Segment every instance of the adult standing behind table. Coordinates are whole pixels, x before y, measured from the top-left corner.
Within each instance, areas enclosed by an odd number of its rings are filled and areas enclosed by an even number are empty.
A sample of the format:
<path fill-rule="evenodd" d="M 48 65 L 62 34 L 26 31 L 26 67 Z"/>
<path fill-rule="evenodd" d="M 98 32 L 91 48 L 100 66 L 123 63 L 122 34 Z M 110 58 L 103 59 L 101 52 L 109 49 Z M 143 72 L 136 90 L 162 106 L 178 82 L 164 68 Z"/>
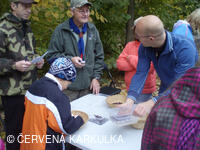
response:
<path fill-rule="evenodd" d="M 70 85 L 69 85 L 68 89 L 64 91 L 69 97 L 70 101 L 76 99 L 89 93 L 91 89 L 94 94 L 98 94 L 100 89 L 99 79 L 100 79 L 102 73 L 104 56 L 103 48 L 102 43 L 100 39 L 99 33 L 94 24 L 88 22 L 90 14 L 91 3 L 86 0 L 71 0 L 71 8 L 72 17 L 61 24 L 56 28 L 53 34 L 49 45 L 48 52 L 49 52 L 47 56 L 48 60 L 51 60 L 51 58 L 63 56 L 71 59 L 76 68 L 77 72 L 77 77 L 75 81 Z"/>
<path fill-rule="evenodd" d="M 129 86 L 131 82 L 132 77 L 136 72 L 138 60 L 138 51 L 140 43 L 138 40 L 136 35 L 134 36 L 135 40 L 134 41 L 128 42 L 120 55 L 117 60 L 117 68 L 122 71 L 125 71 L 125 80 L 127 92 L 129 90 Z M 151 65 L 149 73 L 142 92 L 140 95 L 137 99 L 137 103 L 142 102 L 143 102 L 150 99 L 152 97 L 152 93 L 155 92 L 156 88 L 156 73 L 152 63 L 151 64 Z M 143 17 L 138 17 L 134 22 L 134 24 L 132 28 L 133 32 L 134 35 L 136 23 Z"/>
<path fill-rule="evenodd" d="M 163 95 L 166 90 L 171 84 L 185 73 L 189 69 L 194 66 L 198 58 L 197 51 L 195 43 L 179 35 L 174 34 L 169 32 L 165 30 L 162 22 L 157 16 L 151 15 L 147 15 L 137 22 L 135 32 L 141 43 L 139 50 L 139 59 L 137 67 L 137 73 L 133 76 L 129 90 L 126 103 L 120 106 L 126 106 L 128 111 L 130 111 L 138 96 L 143 88 L 150 66 L 150 62 L 152 61 L 154 65 L 156 71 L 161 81 L 161 85 L 159 91 L 159 95 L 145 102 L 138 104 L 134 111 L 135 115 L 143 116 L 147 114 L 155 104 L 159 97 Z"/>
<path fill-rule="evenodd" d="M 32 83 L 37 77 L 37 72 L 36 68 L 42 68 L 45 60 L 42 60 L 34 65 L 29 61 L 38 56 L 35 52 L 35 40 L 32 32 L 30 26 L 29 17 L 31 13 L 31 8 L 33 3 L 36 3 L 32 0 L 10 0 L 10 4 L 11 12 L 3 15 L 0 20 L 0 94 L 5 113 L 5 119 L 6 135 L 14 135 L 15 143 L 6 143 L 6 150 L 19 150 L 19 144 L 17 141 L 17 136 L 21 133 L 23 117 L 24 113 L 24 95 L 26 91 Z"/>

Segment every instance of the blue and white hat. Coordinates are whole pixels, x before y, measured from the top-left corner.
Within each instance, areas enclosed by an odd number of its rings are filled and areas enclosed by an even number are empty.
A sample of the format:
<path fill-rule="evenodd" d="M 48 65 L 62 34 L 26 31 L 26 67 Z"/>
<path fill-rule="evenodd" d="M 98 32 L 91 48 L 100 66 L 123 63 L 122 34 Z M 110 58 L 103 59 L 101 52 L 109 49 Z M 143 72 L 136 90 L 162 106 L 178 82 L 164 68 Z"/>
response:
<path fill-rule="evenodd" d="M 76 76 L 76 70 L 71 60 L 64 57 L 60 57 L 60 58 L 55 59 L 51 65 L 49 70 L 48 72 L 56 77 L 57 77 L 61 79 L 71 81 L 73 82 L 75 80 Z"/>

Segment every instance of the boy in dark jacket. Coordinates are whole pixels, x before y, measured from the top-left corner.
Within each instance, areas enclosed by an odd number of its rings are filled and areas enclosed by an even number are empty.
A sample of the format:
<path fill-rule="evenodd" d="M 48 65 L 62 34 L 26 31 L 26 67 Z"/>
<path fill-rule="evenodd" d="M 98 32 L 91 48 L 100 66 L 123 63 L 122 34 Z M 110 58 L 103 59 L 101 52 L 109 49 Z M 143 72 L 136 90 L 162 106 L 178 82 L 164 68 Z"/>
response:
<path fill-rule="evenodd" d="M 83 124 L 83 120 L 80 116 L 74 117 L 71 115 L 71 111 L 70 102 L 68 98 L 62 91 L 67 88 L 70 83 L 73 82 L 76 77 L 76 71 L 70 59 L 65 58 L 61 57 L 56 59 L 51 65 L 49 70 L 44 77 L 37 81 L 33 83 L 33 84 L 26 93 L 25 98 L 25 112 L 22 133 L 21 143 L 20 150 L 59 150 L 63 149 L 64 144 L 65 140 L 65 135 L 70 134 L 74 132 L 80 128 Z"/>

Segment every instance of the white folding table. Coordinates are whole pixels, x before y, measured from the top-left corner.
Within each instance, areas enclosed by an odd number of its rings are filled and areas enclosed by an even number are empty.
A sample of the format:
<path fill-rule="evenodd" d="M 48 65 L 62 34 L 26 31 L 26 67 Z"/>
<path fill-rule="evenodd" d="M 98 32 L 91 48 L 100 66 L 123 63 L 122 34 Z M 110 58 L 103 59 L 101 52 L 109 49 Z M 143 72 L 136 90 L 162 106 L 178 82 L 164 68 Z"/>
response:
<path fill-rule="evenodd" d="M 77 131 L 73 134 L 66 137 L 66 141 L 84 150 L 140 150 L 142 134 L 143 130 L 139 130 L 135 129 L 130 126 L 125 126 L 121 127 L 116 125 L 109 120 L 104 124 L 102 125 L 98 125 L 92 122 L 88 122 Z M 110 109 L 105 100 L 107 96 L 101 95 L 96 95 L 90 94 L 76 100 L 72 102 L 71 103 L 72 110 L 79 110 L 85 112 L 89 115 L 90 119 L 95 114 L 100 115 L 104 117 L 109 118 Z"/>

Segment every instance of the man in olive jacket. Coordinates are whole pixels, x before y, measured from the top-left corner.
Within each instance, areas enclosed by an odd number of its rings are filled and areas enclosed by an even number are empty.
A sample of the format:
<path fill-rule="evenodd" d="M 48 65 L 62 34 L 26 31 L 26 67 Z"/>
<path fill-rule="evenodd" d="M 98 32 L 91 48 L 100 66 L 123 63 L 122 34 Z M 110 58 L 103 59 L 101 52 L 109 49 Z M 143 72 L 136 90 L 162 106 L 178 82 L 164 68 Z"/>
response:
<path fill-rule="evenodd" d="M 28 19 L 31 13 L 31 7 L 35 0 L 10 0 L 11 13 L 5 13 L 0 19 L 0 94 L 5 114 L 5 120 L 6 136 L 11 135 L 7 137 L 6 150 L 19 150 L 19 146 L 18 138 L 22 128 L 22 124 L 24 112 L 24 96 L 26 91 L 32 83 L 37 77 L 37 72 L 36 68 L 42 68 L 45 60 L 42 60 L 36 64 L 32 64 L 31 60 L 38 56 L 35 52 L 35 40 Z M 10 136 L 14 143 L 8 141 Z"/>
<path fill-rule="evenodd" d="M 72 17 L 61 24 L 56 28 L 53 34 L 49 45 L 47 57 L 49 61 L 53 58 L 55 58 L 63 56 L 71 59 L 77 70 L 77 77 L 75 81 L 67 88 L 69 89 L 64 91 L 69 97 L 71 101 L 87 94 L 92 90 L 92 93 L 97 94 L 99 93 L 100 87 L 99 80 L 101 76 L 103 67 L 104 54 L 103 49 L 102 43 L 100 39 L 99 33 L 94 24 L 88 22 L 90 14 L 89 8 L 92 4 L 86 0 L 71 0 L 71 9 Z"/>

